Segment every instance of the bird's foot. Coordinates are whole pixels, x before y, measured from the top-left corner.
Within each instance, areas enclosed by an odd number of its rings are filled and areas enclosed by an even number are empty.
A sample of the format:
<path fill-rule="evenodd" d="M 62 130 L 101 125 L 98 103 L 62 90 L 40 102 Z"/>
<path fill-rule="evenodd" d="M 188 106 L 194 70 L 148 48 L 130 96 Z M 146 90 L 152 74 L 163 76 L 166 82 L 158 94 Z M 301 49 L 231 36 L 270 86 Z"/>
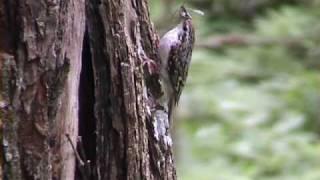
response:
<path fill-rule="evenodd" d="M 143 67 L 147 69 L 148 73 L 151 75 L 158 74 L 159 72 L 159 65 L 153 60 L 149 58 L 145 58 L 142 64 L 143 64 Z"/>

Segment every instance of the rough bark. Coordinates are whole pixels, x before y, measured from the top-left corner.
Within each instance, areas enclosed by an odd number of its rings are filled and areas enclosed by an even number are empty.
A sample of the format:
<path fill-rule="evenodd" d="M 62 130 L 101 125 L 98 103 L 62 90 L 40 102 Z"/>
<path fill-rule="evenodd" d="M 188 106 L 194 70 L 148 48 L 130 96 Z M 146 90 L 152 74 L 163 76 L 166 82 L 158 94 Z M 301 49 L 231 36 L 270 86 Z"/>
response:
<path fill-rule="evenodd" d="M 3 105 L 1 112 L 4 123 L 3 136 L 3 144 L 5 159 L 4 170 L 5 178 L 17 180 L 22 179 L 73 179 L 74 173 L 74 155 L 65 137 L 66 132 L 75 140 L 77 133 L 77 114 L 78 98 L 77 94 L 81 61 L 82 42 L 84 29 L 84 0 L 63 0 L 51 1 L 37 0 L 15 1 L 1 0 L 0 5 L 0 35 L 0 45 L 1 55 L 0 59 L 1 69 L 1 100 Z"/>
<path fill-rule="evenodd" d="M 159 86 L 156 81 L 150 81 L 154 78 L 149 78 L 143 69 L 143 61 L 150 58 L 156 61 L 158 60 L 156 50 L 158 42 L 158 38 L 151 24 L 146 0 L 117 0 L 113 1 L 109 0 L 93 0 L 88 2 L 87 9 L 88 21 L 88 31 L 90 42 L 94 72 L 95 94 L 96 103 L 95 108 L 95 115 L 97 122 L 97 142 L 96 175 L 97 179 L 176 179 L 176 175 L 172 156 L 171 141 L 167 116 L 159 110 L 151 106 L 159 94 Z"/>
<path fill-rule="evenodd" d="M 161 89 L 157 75 L 151 75 L 144 70 L 143 62 L 148 59 L 158 62 L 157 51 L 158 38 L 150 20 L 146 0 L 88 0 L 85 4 L 84 0 L 0 0 L 0 127 L 3 121 L 3 139 L 2 146 L 4 162 L 3 169 L 6 179 L 64 179 L 69 180 L 75 178 L 75 153 L 65 134 L 69 135 L 73 145 L 77 144 L 78 127 L 83 140 L 83 151 L 87 158 L 82 156 L 83 160 L 90 160 L 89 174 L 77 173 L 76 177 L 91 179 L 151 179 L 171 180 L 176 178 L 172 154 L 172 146 L 167 115 L 162 108 L 157 106 L 157 99 L 161 94 Z M 85 65 L 80 79 L 81 61 Z M 87 27 L 86 38 L 83 38 Z M 78 111 L 80 100 L 80 113 Z"/>

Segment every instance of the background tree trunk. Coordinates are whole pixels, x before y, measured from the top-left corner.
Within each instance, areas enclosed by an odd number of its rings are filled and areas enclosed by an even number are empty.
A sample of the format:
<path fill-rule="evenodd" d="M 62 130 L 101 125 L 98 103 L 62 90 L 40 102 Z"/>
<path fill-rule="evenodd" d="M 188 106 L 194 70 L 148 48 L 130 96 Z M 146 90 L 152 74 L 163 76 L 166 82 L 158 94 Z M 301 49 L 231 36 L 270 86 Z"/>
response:
<path fill-rule="evenodd" d="M 3 130 L 4 178 L 9 179 L 75 179 L 75 155 L 66 137 L 67 133 L 75 145 L 78 134 L 82 137 L 82 143 L 86 161 L 90 159 L 89 179 L 177 179 L 173 161 L 168 119 L 165 113 L 155 107 L 157 97 L 161 94 L 157 76 L 148 75 L 143 69 L 143 61 L 150 58 L 158 61 L 156 51 L 158 40 L 150 21 L 146 0 L 92 0 L 85 2 L 81 0 L 68 0 L 46 1 L 31 0 L 23 1 L 9 1 L 1 0 L 0 5 L 0 43 L 0 61 L 1 75 L 0 117 L 4 125 Z M 83 177 L 79 173 L 76 177 Z"/>
<path fill-rule="evenodd" d="M 1 36 L 0 40 L 1 58 L 1 88 L 2 102 L 6 107 L 2 109 L 4 125 L 3 134 L 3 142 L 5 158 L 4 174 L 6 178 L 11 180 L 28 179 L 73 179 L 74 173 L 74 156 L 69 143 L 64 136 L 67 132 L 74 141 L 78 133 L 77 125 L 78 121 L 78 88 L 81 63 L 82 41 L 85 27 L 84 14 L 84 0 L 42 1 L 35 0 L 19 1 L 9 1 L 1 0 L 0 4 L 1 18 Z"/>

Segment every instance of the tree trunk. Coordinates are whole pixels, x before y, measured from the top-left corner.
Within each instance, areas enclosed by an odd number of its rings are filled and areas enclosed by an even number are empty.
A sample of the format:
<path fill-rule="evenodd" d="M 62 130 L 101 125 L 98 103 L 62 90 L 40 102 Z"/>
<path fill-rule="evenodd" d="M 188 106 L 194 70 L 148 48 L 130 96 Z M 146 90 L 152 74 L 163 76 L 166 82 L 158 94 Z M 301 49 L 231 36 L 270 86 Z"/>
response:
<path fill-rule="evenodd" d="M 66 133 L 70 134 L 74 142 L 78 133 L 77 125 L 78 121 L 78 88 L 81 63 L 82 41 L 85 27 L 84 14 L 84 1 L 79 0 L 49 1 L 28 0 L 24 1 L 12 1 L 2 0 L 0 4 L 1 18 L 1 38 L 1 97 L 3 105 L 2 111 L 4 124 L 3 135 L 3 143 L 5 159 L 4 173 L 6 179 L 14 180 L 25 179 L 73 179 L 74 173 L 74 155 L 69 143 L 65 137 Z"/>
<path fill-rule="evenodd" d="M 4 179 L 67 179 L 102 179 L 176 179 L 167 114 L 157 105 L 157 100 L 161 94 L 161 89 L 157 75 L 150 75 L 143 67 L 144 61 L 148 59 L 158 62 L 157 51 L 158 38 L 151 24 L 146 0 L 76 0 L 56 0 L 50 1 L 28 0 L 0 0 L 0 7 L 0 118 L 3 125 L 3 169 Z M 82 139 L 78 150 L 83 152 L 77 162 L 80 171 L 75 170 L 75 152 L 71 147 L 76 144 L 78 134 Z M 84 159 L 85 165 L 80 163 Z M 71 139 L 70 143 L 66 135 Z"/>
<path fill-rule="evenodd" d="M 157 116 L 162 113 L 149 105 L 158 97 L 159 85 L 152 82 L 153 77 L 149 77 L 143 70 L 143 61 L 149 58 L 157 61 L 156 47 L 157 49 L 158 38 L 154 31 L 149 18 L 149 14 L 146 0 L 135 1 L 135 0 L 128 1 L 124 0 L 99 2 L 100 1 L 90 1 L 87 6 L 88 24 L 88 28 L 94 73 L 95 91 L 95 117 L 97 121 L 97 152 L 96 161 L 97 179 L 175 179 L 175 169 L 173 163 L 172 152 L 169 131 L 168 121 L 167 117 Z"/>

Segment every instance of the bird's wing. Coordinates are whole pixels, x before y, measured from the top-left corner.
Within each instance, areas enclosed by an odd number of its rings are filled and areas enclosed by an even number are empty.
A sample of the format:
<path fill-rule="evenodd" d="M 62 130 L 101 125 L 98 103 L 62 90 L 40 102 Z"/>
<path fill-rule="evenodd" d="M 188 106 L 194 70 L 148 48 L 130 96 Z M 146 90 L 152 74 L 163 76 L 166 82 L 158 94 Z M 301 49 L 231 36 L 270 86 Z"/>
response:
<path fill-rule="evenodd" d="M 174 92 L 174 102 L 175 106 L 178 103 L 180 96 L 185 84 L 191 59 L 192 52 L 194 41 L 194 32 L 192 27 L 186 31 L 182 31 L 178 35 L 178 41 L 171 46 L 171 49 L 168 58 L 168 74 L 170 75 L 170 79 Z"/>

